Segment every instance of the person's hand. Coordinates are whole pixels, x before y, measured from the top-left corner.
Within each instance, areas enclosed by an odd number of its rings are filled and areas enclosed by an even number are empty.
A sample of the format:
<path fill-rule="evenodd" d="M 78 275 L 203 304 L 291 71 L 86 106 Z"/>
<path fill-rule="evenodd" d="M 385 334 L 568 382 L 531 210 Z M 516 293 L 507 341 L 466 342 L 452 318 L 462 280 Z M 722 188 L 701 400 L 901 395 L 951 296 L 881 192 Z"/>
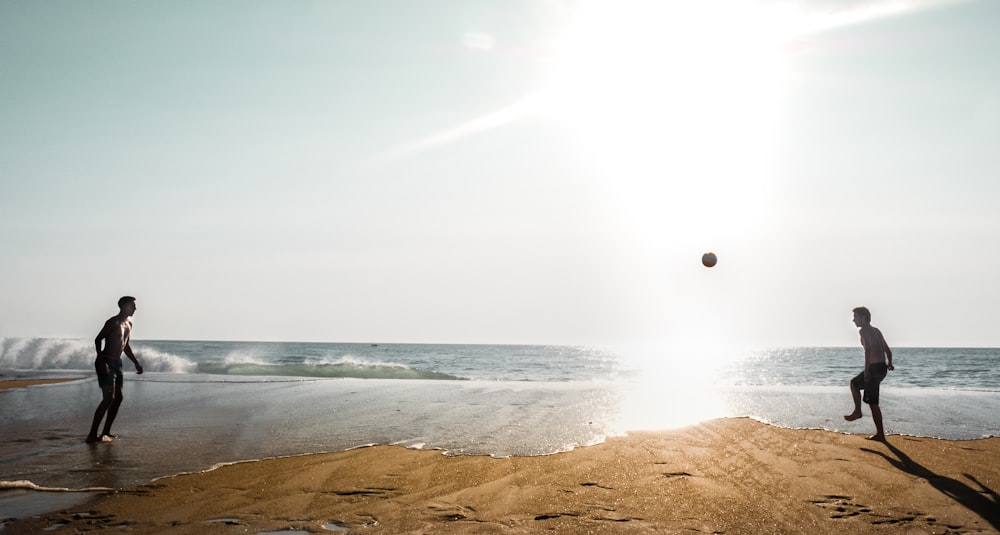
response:
<path fill-rule="evenodd" d="M 137 364 L 136 369 L 137 367 L 137 374 L 141 375 L 142 373 L 143 375 L 143 370 L 142 366 Z"/>
<path fill-rule="evenodd" d="M 889 363 L 887 367 L 889 371 L 894 370 L 894 365 L 890 363 Z"/>

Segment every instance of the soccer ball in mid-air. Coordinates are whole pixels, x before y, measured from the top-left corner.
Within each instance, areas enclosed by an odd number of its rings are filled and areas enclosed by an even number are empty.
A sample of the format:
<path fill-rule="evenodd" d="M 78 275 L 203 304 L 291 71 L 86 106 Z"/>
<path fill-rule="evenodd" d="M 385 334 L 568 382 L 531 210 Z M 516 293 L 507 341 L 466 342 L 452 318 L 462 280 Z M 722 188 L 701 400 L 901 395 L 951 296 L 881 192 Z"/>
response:
<path fill-rule="evenodd" d="M 717 256 L 711 252 L 706 252 L 702 257 L 702 264 L 706 267 L 712 267 L 716 265 L 717 261 Z"/>

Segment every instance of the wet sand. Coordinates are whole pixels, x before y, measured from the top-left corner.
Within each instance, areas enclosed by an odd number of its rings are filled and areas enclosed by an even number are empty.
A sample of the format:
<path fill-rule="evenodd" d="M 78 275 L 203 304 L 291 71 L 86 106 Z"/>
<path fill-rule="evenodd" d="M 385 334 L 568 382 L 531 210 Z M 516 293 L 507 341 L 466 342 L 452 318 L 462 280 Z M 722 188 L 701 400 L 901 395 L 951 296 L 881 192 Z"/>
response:
<path fill-rule="evenodd" d="M 820 431 L 782 429 L 741 418 L 715 420 L 679 430 L 632 433 L 597 445 L 555 455 L 497 459 L 479 456 L 447 457 L 438 452 L 387 446 L 234 464 L 203 473 L 172 477 L 107 495 L 59 513 L 8 521 L 3 534 L 37 533 L 48 528 L 68 533 L 109 530 L 131 533 L 253 533 L 280 530 L 326 533 L 343 528 L 352 533 L 610 533 L 901 533 L 998 533 L 1000 518 L 1000 438 L 966 441 L 890 436 L 887 443 L 869 441 L 863 436 Z"/>
<path fill-rule="evenodd" d="M 0 380 L 0 391 L 17 388 L 23 388 L 31 386 L 60 383 L 78 380 L 79 376 L 72 378 L 42 379 L 22 379 Z"/>

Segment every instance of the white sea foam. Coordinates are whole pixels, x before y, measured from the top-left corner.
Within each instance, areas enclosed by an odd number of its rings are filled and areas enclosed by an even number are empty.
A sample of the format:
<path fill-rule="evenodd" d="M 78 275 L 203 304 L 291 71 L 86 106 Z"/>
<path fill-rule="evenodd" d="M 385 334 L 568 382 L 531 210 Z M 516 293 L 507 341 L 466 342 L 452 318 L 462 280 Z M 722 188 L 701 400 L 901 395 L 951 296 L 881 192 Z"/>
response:
<path fill-rule="evenodd" d="M 154 349 L 137 345 L 135 352 L 145 371 L 163 372 L 184 373 L 192 373 L 197 368 L 197 364 L 191 360 Z"/>
<path fill-rule="evenodd" d="M 222 364 L 229 366 L 246 365 L 272 365 L 273 363 L 266 360 L 253 353 L 241 350 L 228 352 L 222 360 Z"/>
<path fill-rule="evenodd" d="M 306 365 L 339 370 L 349 373 L 359 373 L 363 376 L 394 378 L 405 378 L 409 377 L 418 378 L 455 379 L 456 377 L 446 374 L 417 368 L 400 363 L 344 356 L 336 359 L 322 359 L 310 361 L 306 360 Z"/>
<path fill-rule="evenodd" d="M 96 350 L 92 341 L 68 339 L 18 338 L 0 338 L 0 369 L 31 371 L 89 371 L 93 369 Z M 133 344 L 133 348 L 145 371 L 156 372 L 189 373 L 196 369 L 196 364 L 185 358 L 138 344 Z"/>
<path fill-rule="evenodd" d="M 299 354 L 300 347 L 291 347 L 289 351 L 281 351 L 284 346 L 272 347 L 262 346 L 240 347 L 230 351 L 220 359 L 213 359 L 209 356 L 205 356 L 197 363 L 196 372 L 204 374 L 238 376 L 248 376 L 337 378 L 404 379 L 425 379 L 452 380 L 461 378 L 450 374 L 421 368 L 385 359 L 359 357 L 351 353 L 337 355 L 325 354 L 319 355 Z"/>
<path fill-rule="evenodd" d="M 404 370 L 414 369 L 413 367 L 402 363 L 387 361 L 376 359 L 367 359 L 348 354 L 343 356 L 309 357 L 304 360 L 304 365 L 319 366 L 335 366 L 365 368 L 386 368 Z"/>
<path fill-rule="evenodd" d="M 116 490 L 108 487 L 89 487 L 72 489 L 64 487 L 50 487 L 38 485 L 29 480 L 22 480 L 6 481 L 0 480 L 0 490 L 12 490 L 16 489 L 29 490 L 44 492 L 99 492 Z"/>
<path fill-rule="evenodd" d="M 94 344 L 79 340 L 29 338 L 1 338 L 0 343 L 0 369 L 31 370 L 87 370 L 92 368 L 95 353 Z"/>

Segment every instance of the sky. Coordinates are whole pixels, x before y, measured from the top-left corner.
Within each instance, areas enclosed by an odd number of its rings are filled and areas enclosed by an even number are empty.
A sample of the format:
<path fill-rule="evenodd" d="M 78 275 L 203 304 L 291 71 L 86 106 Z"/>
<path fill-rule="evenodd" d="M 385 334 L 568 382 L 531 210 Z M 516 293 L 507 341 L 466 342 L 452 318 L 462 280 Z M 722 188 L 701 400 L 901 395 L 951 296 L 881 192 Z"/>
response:
<path fill-rule="evenodd" d="M 254 1 L 3 1 L 0 12 L 0 337 L 93 337 L 121 295 L 137 296 L 135 339 L 616 345 L 857 346 L 850 309 L 865 304 L 892 346 L 1000 346 L 1000 135 L 999 2 L 982 1 L 672 0 Z M 700 265 L 706 251 L 719 255 L 715 268 Z"/>

